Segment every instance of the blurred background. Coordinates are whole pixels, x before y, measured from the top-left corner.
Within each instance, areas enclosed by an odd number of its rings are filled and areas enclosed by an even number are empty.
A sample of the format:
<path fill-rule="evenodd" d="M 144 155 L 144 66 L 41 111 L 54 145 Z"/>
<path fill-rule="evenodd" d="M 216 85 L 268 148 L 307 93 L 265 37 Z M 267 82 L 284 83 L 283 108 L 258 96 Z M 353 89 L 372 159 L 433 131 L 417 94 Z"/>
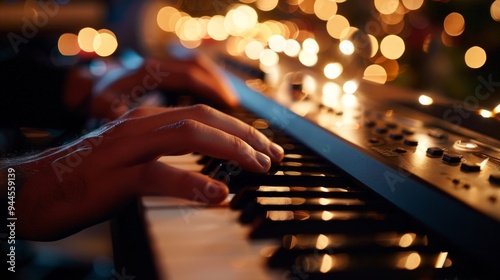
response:
<path fill-rule="evenodd" d="M 212 50 L 256 66 L 265 72 L 286 59 L 299 61 L 305 69 L 313 69 L 340 87 L 344 92 L 355 93 L 357 86 L 350 90 L 349 85 L 362 82 L 395 85 L 413 89 L 420 103 L 431 103 L 434 96 L 443 96 L 453 99 L 455 103 L 485 118 L 498 118 L 500 111 L 500 1 L 466 0 L 459 1 L 389 0 L 227 0 L 117 1 L 77 0 L 19 1 L 0 1 L 0 62 L 16 55 L 21 47 L 29 46 L 33 53 L 57 67 L 88 67 L 93 74 L 104 73 L 111 62 L 119 61 L 125 65 L 140 62 L 143 56 L 166 57 L 173 55 L 171 46 L 176 45 L 202 52 Z M 113 267 L 109 226 L 105 223 L 64 240 L 46 243 L 26 242 L 19 245 L 19 263 L 26 271 L 16 274 L 22 279 L 48 279 L 62 273 L 71 279 L 115 279 L 120 270 Z"/>
<path fill-rule="evenodd" d="M 481 80 L 500 81 L 498 66 L 500 45 L 500 1 L 472 1 L 376 0 L 372 1 L 350 0 L 227 0 L 205 1 L 196 0 L 146 1 L 55 1 L 11 1 L 0 3 L 0 30 L 3 34 L 1 58 L 12 54 L 18 46 L 36 42 L 42 46 L 55 65 L 68 66 L 83 62 L 93 62 L 94 71 L 102 70 L 106 58 L 119 56 L 131 49 L 142 55 L 155 56 L 167 55 L 166 47 L 175 41 L 190 49 L 203 48 L 211 44 L 222 46 L 229 55 L 250 60 L 260 60 L 260 64 L 271 65 L 278 62 L 280 56 L 296 57 L 306 67 L 329 68 L 329 77 L 342 78 L 342 70 L 350 66 L 341 64 L 351 52 L 363 56 L 361 64 L 356 64 L 356 71 L 361 71 L 361 78 L 378 83 L 389 83 L 445 95 L 461 101 L 474 94 Z M 490 97 L 479 101 L 478 108 L 492 112 L 499 103 L 499 94 L 489 86 Z M 346 70 L 345 77 L 353 74 Z M 47 3 L 40 8 L 39 2 Z"/>

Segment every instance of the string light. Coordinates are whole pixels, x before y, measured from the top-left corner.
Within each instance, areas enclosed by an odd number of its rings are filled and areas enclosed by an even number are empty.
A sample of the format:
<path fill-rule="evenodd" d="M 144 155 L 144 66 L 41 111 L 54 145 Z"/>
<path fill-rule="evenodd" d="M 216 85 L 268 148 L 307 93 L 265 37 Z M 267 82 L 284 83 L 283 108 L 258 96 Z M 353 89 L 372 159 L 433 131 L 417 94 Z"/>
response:
<path fill-rule="evenodd" d="M 241 0 L 236 4 L 228 5 L 226 11 L 219 10 L 219 14 L 195 18 L 174 7 L 168 6 L 156 8 L 157 27 L 165 32 L 174 32 L 182 44 L 191 47 L 197 47 L 206 39 L 225 42 L 227 52 L 235 56 L 244 55 L 250 59 L 257 60 L 264 65 L 275 65 L 282 55 L 297 59 L 302 65 L 309 67 L 315 66 L 318 62 L 320 52 L 327 54 L 332 46 L 338 47 L 341 55 L 351 57 L 332 57 L 341 61 L 352 61 L 360 56 L 364 59 L 365 69 L 357 79 L 383 84 L 392 81 L 407 70 L 406 61 L 401 60 L 406 50 L 405 41 L 408 36 L 414 36 L 413 29 L 419 29 L 425 33 L 430 22 L 417 11 L 426 4 L 424 0 L 373 0 L 374 13 L 365 26 L 353 27 L 340 8 L 346 0 L 288 0 L 281 3 L 277 0 Z M 442 21 L 441 37 L 437 37 L 443 45 L 450 47 L 460 43 L 456 38 L 465 32 L 466 24 L 464 16 L 458 12 L 450 12 Z M 278 5 L 281 12 L 309 14 L 323 22 L 323 30 L 318 30 L 300 17 L 293 17 L 292 19 L 259 21 L 259 14 L 277 9 Z M 483 48 L 475 46 L 468 49 L 464 54 L 464 62 L 469 68 L 476 69 L 481 67 L 486 63 L 487 57 Z M 334 62 L 324 65 L 323 71 L 326 78 L 333 80 L 342 75 L 347 62 Z M 70 55 L 83 51 L 96 51 L 96 46 L 90 48 L 78 36 L 80 50 L 70 48 L 70 43 L 61 43 L 60 52 Z M 425 53 L 431 53 L 435 35 L 422 33 L 421 48 Z M 500 21 L 500 0 L 496 0 L 490 6 L 490 15 L 493 20 Z M 97 35 L 93 34 L 94 38 L 112 38 L 106 35 Z M 61 42 L 65 41 L 70 42 L 70 37 L 60 37 Z M 323 34 L 328 34 L 333 40 L 325 40 Z M 362 40 L 357 34 L 366 34 Z"/>

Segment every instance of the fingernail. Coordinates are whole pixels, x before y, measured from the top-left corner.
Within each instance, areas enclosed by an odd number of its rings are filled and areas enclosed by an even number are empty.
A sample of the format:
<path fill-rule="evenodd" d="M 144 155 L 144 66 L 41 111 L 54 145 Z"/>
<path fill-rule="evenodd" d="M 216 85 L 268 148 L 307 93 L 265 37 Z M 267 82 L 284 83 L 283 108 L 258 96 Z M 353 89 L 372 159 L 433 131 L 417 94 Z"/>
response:
<path fill-rule="evenodd" d="M 281 161 L 284 155 L 284 149 L 282 147 L 275 143 L 272 143 L 271 146 L 271 152 L 273 156 L 276 161 Z"/>
<path fill-rule="evenodd" d="M 256 152 L 256 157 L 258 162 L 265 170 L 266 172 L 270 167 L 271 161 L 269 157 L 266 155 L 260 152 Z"/>

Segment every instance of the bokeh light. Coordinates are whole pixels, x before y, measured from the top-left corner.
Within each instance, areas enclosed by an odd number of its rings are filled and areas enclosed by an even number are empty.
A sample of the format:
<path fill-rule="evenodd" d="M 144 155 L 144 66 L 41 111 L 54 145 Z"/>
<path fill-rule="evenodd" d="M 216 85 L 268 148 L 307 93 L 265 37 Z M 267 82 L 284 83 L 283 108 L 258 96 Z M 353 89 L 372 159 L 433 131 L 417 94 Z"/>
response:
<path fill-rule="evenodd" d="M 485 64 L 487 57 L 486 53 L 481 47 L 477 46 L 473 46 L 466 51 L 465 56 L 465 62 L 468 67 L 475 69 L 482 67 Z"/>
<path fill-rule="evenodd" d="M 490 14 L 493 20 L 500 22 L 500 0 L 497 0 L 493 2 L 490 7 Z"/>
<path fill-rule="evenodd" d="M 345 29 L 350 27 L 350 24 L 347 18 L 341 15 L 337 14 L 328 19 L 327 24 L 327 31 L 330 36 L 336 39 L 340 39 L 342 31 Z"/>
<path fill-rule="evenodd" d="M 402 0 L 402 4 L 409 10 L 417 10 L 423 5 L 424 1 L 425 0 Z"/>
<path fill-rule="evenodd" d="M 276 8 L 278 4 L 279 0 L 257 0 L 256 3 L 256 7 L 261 10 L 264 11 L 270 11 Z"/>
<path fill-rule="evenodd" d="M 248 43 L 245 48 L 245 53 L 249 59 L 255 60 L 260 59 L 261 53 L 264 49 L 264 45 L 260 42 L 255 40 Z"/>
<path fill-rule="evenodd" d="M 100 34 L 95 29 L 88 27 L 84 27 L 86 28 L 81 29 L 78 34 L 78 42 L 79 46 L 83 51 L 88 52 L 94 52 L 94 38 Z"/>
<path fill-rule="evenodd" d="M 259 59 L 261 64 L 269 67 L 272 66 L 276 65 L 279 61 L 279 57 L 277 53 L 270 49 L 264 49 L 260 54 L 260 55 Z"/>
<path fill-rule="evenodd" d="M 355 48 L 352 42 L 348 40 L 344 40 L 340 42 L 339 47 L 340 51 L 344 54 L 347 55 L 351 55 L 354 53 L 355 49 Z"/>
<path fill-rule="evenodd" d="M 224 25 L 225 17 L 220 15 L 214 15 L 209 21 L 207 27 L 207 32 L 209 36 L 213 39 L 218 41 L 222 41 L 227 39 L 229 35 L 226 31 L 224 27 Z"/>
<path fill-rule="evenodd" d="M 432 98 L 426 95 L 420 95 L 418 100 L 421 105 L 430 105 L 434 103 L 432 102 L 434 102 Z"/>
<path fill-rule="evenodd" d="M 291 57 L 295 57 L 298 56 L 301 50 L 301 47 L 299 42 L 294 39 L 288 39 L 286 42 L 285 46 L 284 51 L 285 54 Z"/>
<path fill-rule="evenodd" d="M 319 19 L 326 21 L 337 13 L 338 7 L 336 2 L 332 0 L 316 0 L 314 4 L 314 12 Z"/>
<path fill-rule="evenodd" d="M 315 53 L 316 55 L 319 51 L 319 44 L 312 38 L 308 38 L 303 41 L 302 46 L 303 50 L 310 53 Z"/>
<path fill-rule="evenodd" d="M 384 84 L 387 80 L 387 73 L 385 69 L 381 66 L 376 64 L 371 64 L 373 65 L 370 65 L 364 70 L 363 79 L 369 81 L 380 84 Z"/>
<path fill-rule="evenodd" d="M 276 52 L 283 52 L 286 46 L 286 40 L 282 35 L 278 34 L 275 34 L 271 36 L 268 41 L 269 48 Z"/>
<path fill-rule="evenodd" d="M 117 40 L 115 36 L 107 32 L 99 32 L 99 34 L 94 38 L 93 47 L 96 54 L 102 57 L 106 57 L 112 55 L 116 50 L 118 46 L 118 44 Z"/>
<path fill-rule="evenodd" d="M 74 34 L 70 33 L 65 33 L 60 36 L 58 42 L 58 49 L 61 54 L 67 56 L 72 56 L 77 55 L 80 51 L 81 50 L 78 43 L 78 36 Z"/>
<path fill-rule="evenodd" d="M 380 50 L 381 52 L 386 58 L 395 60 L 401 57 L 405 50 L 405 44 L 402 38 L 396 35 L 389 35 L 382 39 L 382 40 L 380 44 Z"/>
<path fill-rule="evenodd" d="M 299 54 L 299 61 L 305 66 L 311 67 L 317 64 L 318 58 L 317 54 L 308 52 L 303 50 L 301 50 Z"/>
<path fill-rule="evenodd" d="M 181 15 L 179 11 L 175 8 L 173 7 L 167 6 L 160 9 L 157 14 L 157 23 L 160 28 L 165 31 L 170 32 L 174 32 L 175 30 L 175 26 L 177 22 L 181 17 Z"/>
<path fill-rule="evenodd" d="M 443 24 L 444 30 L 448 35 L 453 36 L 458 36 L 462 34 L 465 28 L 465 22 L 464 18 L 461 14 L 454 12 L 446 16 L 446 17 Z"/>
<path fill-rule="evenodd" d="M 348 94 L 353 94 L 357 91 L 358 87 L 359 86 L 357 82 L 350 80 L 351 81 L 346 81 L 343 86 L 343 91 Z"/>
<path fill-rule="evenodd" d="M 374 3 L 375 7 L 379 13 L 387 15 L 394 13 L 397 9 L 399 5 L 399 1 L 397 0 L 374 0 Z"/>
<path fill-rule="evenodd" d="M 331 63 L 327 64 L 324 68 L 324 72 L 325 76 L 329 79 L 335 79 L 339 77 L 342 73 L 343 71 L 343 67 L 341 63 L 335 62 L 336 63 Z"/>

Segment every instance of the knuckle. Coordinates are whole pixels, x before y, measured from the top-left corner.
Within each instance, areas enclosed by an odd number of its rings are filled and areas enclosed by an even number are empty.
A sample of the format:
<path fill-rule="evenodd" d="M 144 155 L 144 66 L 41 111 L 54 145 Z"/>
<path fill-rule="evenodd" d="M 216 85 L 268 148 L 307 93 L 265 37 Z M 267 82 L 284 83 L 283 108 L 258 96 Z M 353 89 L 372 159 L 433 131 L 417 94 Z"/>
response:
<path fill-rule="evenodd" d="M 252 126 L 248 126 L 247 131 L 247 137 L 249 144 L 258 149 L 262 149 L 266 146 L 265 145 L 260 139 L 262 139 L 259 131 L 253 127 Z"/>
<path fill-rule="evenodd" d="M 251 149 L 247 143 L 241 139 L 235 136 L 232 136 L 232 145 L 236 151 L 238 151 L 243 154 L 246 153 L 250 153 L 250 149 Z"/>
<path fill-rule="evenodd" d="M 126 117 L 130 118 L 141 117 L 149 114 L 149 108 L 143 107 L 137 107 L 133 109 L 132 109 L 127 112 Z"/>
<path fill-rule="evenodd" d="M 186 136 L 192 136 L 196 135 L 196 133 L 200 128 L 200 123 L 194 120 L 190 119 L 184 119 L 172 125 L 168 127 L 170 127 L 178 131 L 182 134 Z"/>
<path fill-rule="evenodd" d="M 192 113 L 199 117 L 205 117 L 209 116 L 213 114 L 215 110 L 211 107 L 203 104 L 198 104 L 191 106 L 190 110 L 192 110 Z"/>

